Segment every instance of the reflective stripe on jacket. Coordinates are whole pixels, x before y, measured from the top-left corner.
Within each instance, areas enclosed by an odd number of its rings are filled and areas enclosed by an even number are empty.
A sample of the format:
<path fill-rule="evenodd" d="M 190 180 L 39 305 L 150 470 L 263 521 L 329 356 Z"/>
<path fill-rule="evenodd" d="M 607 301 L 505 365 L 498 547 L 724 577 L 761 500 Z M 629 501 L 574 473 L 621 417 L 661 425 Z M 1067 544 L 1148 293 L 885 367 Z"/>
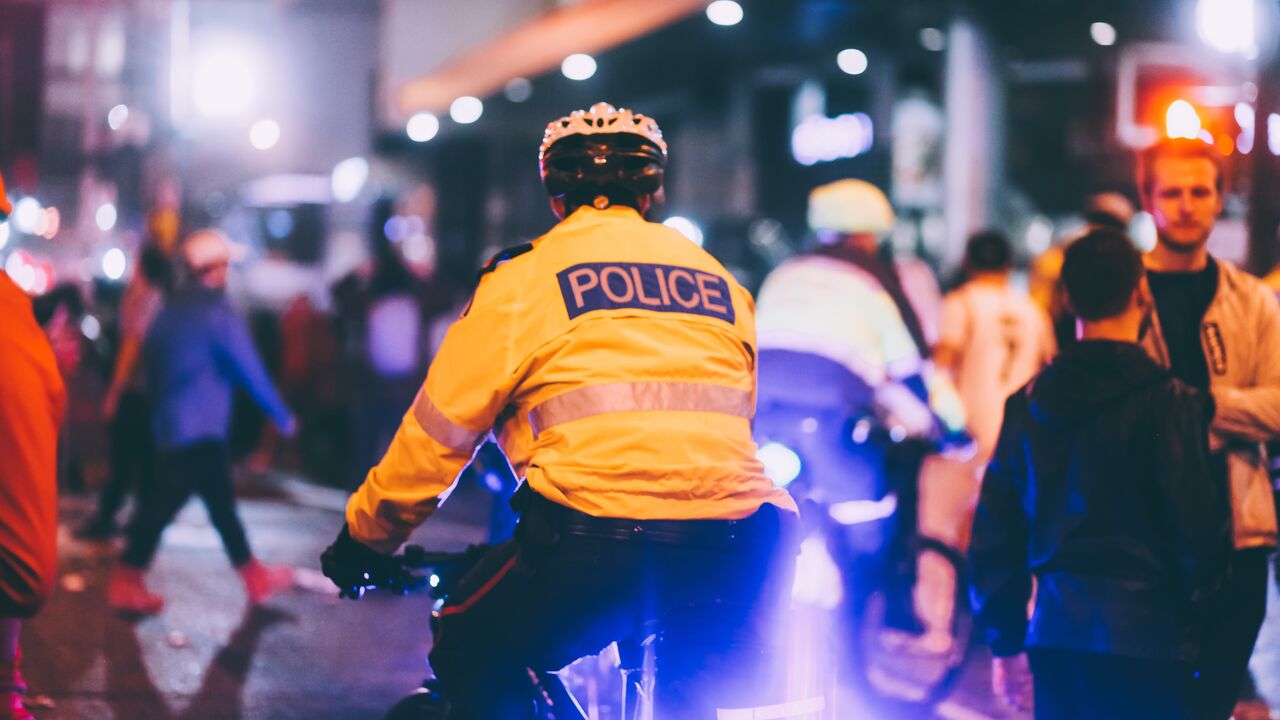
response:
<path fill-rule="evenodd" d="M 545 499 L 591 515 L 643 519 L 725 519 L 746 517 L 766 503 L 794 510 L 792 498 L 769 482 L 755 456 L 750 424 L 755 398 L 755 330 L 752 298 L 715 259 L 673 230 L 642 220 L 634 210 L 582 208 L 533 243 L 533 250 L 510 259 L 482 277 L 470 307 L 447 333 L 420 392 L 386 454 L 348 503 L 347 520 L 354 538 L 384 552 L 393 550 L 429 515 L 471 458 L 476 446 L 492 429 L 517 472 Z"/>
<path fill-rule="evenodd" d="M 1235 546 L 1240 549 L 1251 547 L 1273 547 L 1276 543 L 1277 519 L 1263 443 L 1280 437 L 1280 305 L 1270 289 L 1260 280 L 1215 257 L 1219 270 L 1219 287 L 1201 322 L 1201 344 L 1205 354 L 1216 411 L 1209 433 L 1213 450 L 1227 450 Z M 1141 341 L 1148 353 L 1166 368 L 1171 363 L 1157 316 L 1153 320 Z"/>

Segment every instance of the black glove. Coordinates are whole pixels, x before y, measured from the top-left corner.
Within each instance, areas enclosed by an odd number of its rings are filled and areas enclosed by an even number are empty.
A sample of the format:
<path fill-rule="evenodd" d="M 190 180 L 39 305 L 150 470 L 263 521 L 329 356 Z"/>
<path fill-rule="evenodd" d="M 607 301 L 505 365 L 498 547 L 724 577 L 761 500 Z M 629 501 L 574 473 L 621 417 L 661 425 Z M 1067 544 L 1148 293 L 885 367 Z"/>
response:
<path fill-rule="evenodd" d="M 336 540 L 321 555 L 322 573 L 337 585 L 340 590 L 340 597 L 359 599 L 366 590 L 378 587 L 402 594 L 422 585 L 423 580 L 408 571 L 398 558 L 378 552 L 352 538 L 345 523 Z"/>

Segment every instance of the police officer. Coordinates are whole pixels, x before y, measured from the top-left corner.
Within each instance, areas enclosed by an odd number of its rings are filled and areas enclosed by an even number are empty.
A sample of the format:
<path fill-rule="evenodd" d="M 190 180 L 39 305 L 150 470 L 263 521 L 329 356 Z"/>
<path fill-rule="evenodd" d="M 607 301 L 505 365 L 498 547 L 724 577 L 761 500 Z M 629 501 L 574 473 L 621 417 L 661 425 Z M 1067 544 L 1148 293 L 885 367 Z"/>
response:
<path fill-rule="evenodd" d="M 949 380 L 928 362 L 930 339 L 936 339 L 939 297 L 931 272 L 921 262 L 894 262 L 879 245 L 895 223 L 894 212 L 883 192 L 865 180 L 845 179 L 814 188 L 809 197 L 808 222 L 818 241 L 816 248 L 773 269 L 759 292 L 760 416 L 756 429 L 765 437 L 797 437 L 805 447 L 805 467 L 824 493 L 897 494 L 897 520 L 888 552 L 893 561 L 886 621 L 893 627 L 913 632 L 924 630 L 911 600 L 916 564 L 911 541 L 916 529 L 919 471 L 925 450 L 942 440 L 957 450 L 969 448 L 963 404 Z M 846 422 L 865 415 L 875 415 L 892 431 L 895 442 L 910 437 L 909 443 L 849 445 Z M 790 426 L 797 419 L 806 426 L 798 437 Z"/>
<path fill-rule="evenodd" d="M 752 298 L 715 259 L 674 231 L 644 219 L 660 193 L 668 149 L 657 124 L 645 115 L 599 103 L 548 124 L 540 151 L 542 178 L 560 223 L 543 237 L 500 253 L 485 267 L 471 304 L 445 337 L 424 384 L 385 455 L 347 504 L 346 525 L 323 559 L 324 572 L 341 588 L 357 595 L 370 578 L 392 572 L 387 557 L 430 515 L 491 430 L 525 484 L 515 501 L 522 516 L 514 539 L 492 549 L 438 612 L 430 661 L 455 718 L 515 718 L 530 701 L 529 670 L 556 670 L 615 641 L 638 638 L 658 619 L 656 715 L 665 718 L 714 718 L 717 710 L 777 703 L 762 696 L 770 608 L 788 588 L 793 554 L 782 549 L 796 508 L 788 493 L 771 485 L 757 460 L 750 427 L 755 397 L 755 329 Z"/>

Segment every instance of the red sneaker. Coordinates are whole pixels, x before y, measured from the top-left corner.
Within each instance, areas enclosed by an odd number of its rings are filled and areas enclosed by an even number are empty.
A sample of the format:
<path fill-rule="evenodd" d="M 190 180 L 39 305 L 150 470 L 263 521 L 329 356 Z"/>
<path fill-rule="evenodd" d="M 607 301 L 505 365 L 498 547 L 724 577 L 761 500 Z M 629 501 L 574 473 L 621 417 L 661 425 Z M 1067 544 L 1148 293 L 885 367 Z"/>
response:
<path fill-rule="evenodd" d="M 253 559 L 237 569 L 244 584 L 250 604 L 257 605 L 264 602 L 277 593 L 294 585 L 294 576 L 293 569 L 287 566 L 273 566 L 265 565 Z"/>
<path fill-rule="evenodd" d="M 20 694 L 16 692 L 0 692 L 0 700 L 3 704 L 0 707 L 0 720 L 36 720 L 34 716 L 26 709 L 22 701 Z"/>
<path fill-rule="evenodd" d="M 143 571 L 123 565 L 118 565 L 112 572 L 108 582 L 107 595 L 107 603 L 113 610 L 130 615 L 157 615 L 163 610 L 164 598 L 148 590 L 145 584 Z"/>
<path fill-rule="evenodd" d="M 10 662 L 0 663 L 0 720 L 35 720 L 33 715 L 26 709 L 22 701 L 22 695 L 26 692 L 27 686 L 18 667 L 20 659 L 16 658 Z"/>

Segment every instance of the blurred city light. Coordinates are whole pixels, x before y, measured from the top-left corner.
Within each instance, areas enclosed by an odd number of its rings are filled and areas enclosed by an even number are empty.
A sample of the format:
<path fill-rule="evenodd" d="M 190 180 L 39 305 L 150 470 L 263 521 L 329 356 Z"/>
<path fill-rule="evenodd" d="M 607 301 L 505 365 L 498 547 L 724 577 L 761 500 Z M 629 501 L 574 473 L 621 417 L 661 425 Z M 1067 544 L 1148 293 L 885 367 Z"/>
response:
<path fill-rule="evenodd" d="M 15 203 L 11 218 L 14 227 L 21 232 L 28 233 L 33 233 L 42 211 L 42 206 L 37 200 L 31 197 L 24 197 Z"/>
<path fill-rule="evenodd" d="M 369 176 L 369 163 L 362 157 L 352 157 L 338 163 L 334 168 L 331 175 L 331 183 L 334 199 L 341 203 L 349 202 L 358 197 Z"/>
<path fill-rule="evenodd" d="M 1052 221 L 1044 215 L 1036 215 L 1031 219 L 1026 228 L 1024 237 L 1027 250 L 1033 256 L 1037 256 L 1048 250 L 1052 243 L 1054 228 Z"/>
<path fill-rule="evenodd" d="M 946 46 L 946 35 L 942 30 L 932 27 L 928 27 L 920 30 L 919 35 L 919 40 L 922 46 L 929 51 L 938 52 L 945 50 Z"/>
<path fill-rule="evenodd" d="M 704 241 L 704 235 L 702 229 L 694 222 L 688 218 L 676 215 L 666 219 L 663 224 L 675 230 L 683 235 L 697 245 L 701 247 Z"/>
<path fill-rule="evenodd" d="M 532 83 L 528 79 L 521 77 L 516 77 L 507 82 L 504 88 L 504 96 L 510 101 L 516 103 L 521 103 L 526 101 L 531 98 L 533 91 Z"/>
<path fill-rule="evenodd" d="M 1101 46 L 1112 46 L 1116 42 L 1117 34 L 1115 27 L 1109 23 L 1103 22 L 1093 22 L 1090 27 L 1090 33 L 1091 37 L 1095 43 Z"/>
<path fill-rule="evenodd" d="M 58 232 L 60 228 L 60 211 L 54 207 L 45 208 L 39 213 L 32 231 L 34 234 L 47 239 L 52 239 Z"/>
<path fill-rule="evenodd" d="M 421 232 L 410 232 L 401 243 L 401 251 L 405 259 L 411 263 L 420 264 L 428 264 L 434 262 L 436 250 L 434 241 Z"/>
<path fill-rule="evenodd" d="M 1170 138 L 1183 138 L 1194 139 L 1198 137 L 1202 128 L 1202 122 L 1195 108 L 1186 100 L 1178 99 L 1171 103 L 1166 112 L 1166 135 Z"/>
<path fill-rule="evenodd" d="M 101 332 L 101 325 L 97 318 L 89 313 L 83 316 L 80 324 L 80 328 L 85 337 L 91 341 L 95 341 L 99 339 Z"/>
<path fill-rule="evenodd" d="M 1136 213 L 1130 222 L 1129 233 L 1135 245 L 1141 252 L 1149 252 L 1156 247 L 1158 239 L 1158 230 L 1153 216 L 1145 210 Z"/>
<path fill-rule="evenodd" d="M 3 222 L 0 222 L 0 249 L 4 248 L 7 244 L 10 237 L 11 231 L 9 223 L 7 221 Z"/>
<path fill-rule="evenodd" d="M 864 52 L 857 49 L 849 48 L 838 53 L 837 58 L 837 65 L 844 72 L 850 75 L 859 75 L 866 71 L 868 67 L 868 59 Z"/>
<path fill-rule="evenodd" d="M 103 255 L 102 262 L 102 269 L 103 273 L 108 279 L 115 280 L 119 280 L 124 276 L 127 265 L 127 260 L 123 251 L 119 248 L 111 248 Z"/>
<path fill-rule="evenodd" d="M 1236 148 L 1243 154 L 1249 154 L 1253 148 L 1256 131 L 1256 114 L 1253 106 L 1245 102 L 1237 102 L 1234 108 L 1234 115 L 1240 131 L 1236 139 Z"/>
<path fill-rule="evenodd" d="M 223 38 L 209 41 L 205 46 L 196 64 L 192 80 L 192 89 L 196 107 L 202 114 L 213 117 L 227 117 L 241 114 L 248 109 L 256 93 L 256 80 L 260 72 L 260 64 L 255 62 L 253 52 L 241 42 Z"/>
<path fill-rule="evenodd" d="M 115 227 L 118 217 L 117 208 L 111 203 L 104 203 L 97 208 L 95 215 L 95 221 L 97 226 L 101 231 L 105 232 L 109 231 Z"/>
<path fill-rule="evenodd" d="M 567 56 L 562 63 L 561 68 L 563 75 L 569 79 L 579 81 L 591 78 L 597 70 L 597 63 L 592 56 L 580 53 Z"/>
<path fill-rule="evenodd" d="M 1276 155 L 1280 155 L 1280 114 L 1271 113 L 1268 117 L 1268 144 L 1271 154 Z"/>
<path fill-rule="evenodd" d="M 741 5 L 734 0 L 716 0 L 708 5 L 705 12 L 708 19 L 713 23 L 720 26 L 732 26 L 741 22 L 744 17 L 744 11 Z"/>
<path fill-rule="evenodd" d="M 460 124 L 470 124 L 475 122 L 480 118 L 483 113 L 483 104 L 481 100 L 472 96 L 462 96 L 453 101 L 450 106 L 450 117 L 456 122 Z"/>
<path fill-rule="evenodd" d="M 107 119 L 108 125 L 111 130 L 118 130 L 122 128 L 127 121 L 129 116 L 129 110 L 127 106 L 119 103 L 108 112 Z"/>
<path fill-rule="evenodd" d="M 288 210 L 279 208 L 271 211 L 266 217 L 265 223 L 268 234 L 273 238 L 277 240 L 282 240 L 288 237 L 294 230 L 294 220 L 292 215 Z"/>
<path fill-rule="evenodd" d="M 261 119 L 252 125 L 249 132 L 249 140 L 253 147 L 259 150 L 268 150 L 272 148 L 279 142 L 281 135 L 281 127 L 277 121 L 270 119 Z"/>
<path fill-rule="evenodd" d="M 1255 0 L 1199 0 L 1196 9 L 1196 22 L 1199 35 L 1208 45 L 1221 52 L 1249 56 L 1255 55 L 1257 51 L 1255 21 Z"/>
<path fill-rule="evenodd" d="M 384 224 L 384 236 L 390 241 L 394 243 L 398 243 L 405 239 L 410 230 L 407 218 L 399 215 L 393 215 Z"/>
<path fill-rule="evenodd" d="M 796 126 L 792 133 L 791 143 L 793 156 L 803 166 L 858 156 L 870 150 L 874 140 L 874 128 L 871 118 L 864 113 L 852 113 L 830 118 L 819 115 L 810 116 Z"/>
<path fill-rule="evenodd" d="M 406 132 L 409 138 L 415 142 L 426 142 L 434 138 L 438 133 L 440 126 L 438 118 L 430 113 L 423 112 L 413 115 L 406 124 Z"/>
<path fill-rule="evenodd" d="M 47 292 L 53 282 L 53 274 L 51 266 L 46 263 L 38 263 L 26 250 L 20 249 L 12 253 L 5 262 L 4 270 L 15 283 L 25 292 L 39 295 Z"/>
<path fill-rule="evenodd" d="M 802 462 L 800 457 L 790 448 L 780 443 L 772 442 L 759 447 L 757 451 L 757 458 L 763 465 L 766 476 L 770 478 L 775 486 L 785 488 L 798 477 L 802 469 Z"/>

